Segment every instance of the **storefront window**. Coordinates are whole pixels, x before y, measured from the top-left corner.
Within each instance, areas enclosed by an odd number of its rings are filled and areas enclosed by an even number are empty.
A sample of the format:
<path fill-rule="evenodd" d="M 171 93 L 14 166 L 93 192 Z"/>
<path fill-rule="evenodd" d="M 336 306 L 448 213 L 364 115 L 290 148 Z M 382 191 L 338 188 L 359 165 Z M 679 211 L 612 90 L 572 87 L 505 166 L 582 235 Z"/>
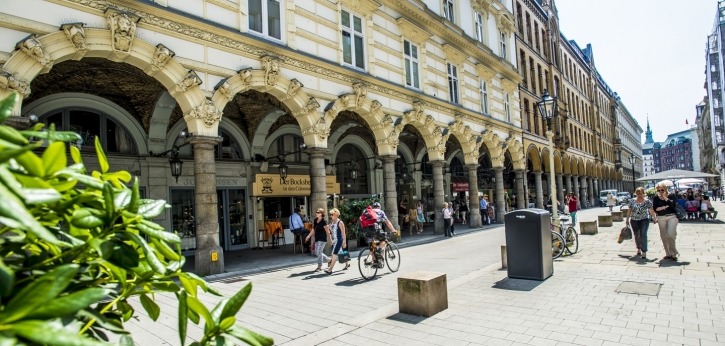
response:
<path fill-rule="evenodd" d="M 77 132 L 81 138 L 74 144 L 83 152 L 95 152 L 95 138 L 98 137 L 106 153 L 133 154 L 137 153 L 136 147 L 128 133 L 121 125 L 112 120 L 104 114 L 92 110 L 67 108 L 55 111 L 40 118 L 47 125 L 54 124 L 57 130 Z"/>
<path fill-rule="evenodd" d="M 194 211 L 194 189 L 172 189 L 171 192 L 172 229 L 181 237 L 181 251 L 195 250 L 196 246 L 195 212 Z"/>

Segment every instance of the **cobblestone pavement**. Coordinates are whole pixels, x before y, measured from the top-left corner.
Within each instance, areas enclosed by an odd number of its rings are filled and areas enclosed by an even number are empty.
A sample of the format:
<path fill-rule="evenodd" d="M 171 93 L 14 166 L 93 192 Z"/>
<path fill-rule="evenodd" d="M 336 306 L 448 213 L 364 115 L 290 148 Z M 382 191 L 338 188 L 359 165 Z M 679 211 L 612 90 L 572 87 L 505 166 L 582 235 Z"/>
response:
<path fill-rule="evenodd" d="M 624 222 L 615 222 L 612 227 L 600 227 L 597 235 L 580 237 L 580 252 L 554 261 L 554 275 L 545 281 L 508 279 L 506 270 L 500 270 L 500 245 L 504 244 L 504 227 L 500 226 L 402 249 L 401 271 L 391 274 L 385 268 L 376 280 L 362 281 L 354 258 L 350 270 L 338 270 L 331 276 L 313 272 L 315 264 L 288 267 L 272 271 L 227 278 L 212 285 L 224 294 L 231 295 L 249 282 L 254 286 L 251 296 L 238 315 L 240 322 L 251 329 L 274 338 L 276 344 L 297 345 L 552 345 L 725 345 L 725 225 L 721 222 L 688 222 L 680 223 L 677 240 L 680 262 L 662 260 L 663 251 L 657 226 L 650 224 L 648 260 L 633 256 L 636 251 L 631 240 L 618 244 L 615 239 Z M 447 273 L 449 308 L 429 318 L 417 317 L 398 313 L 396 279 L 400 274 L 420 270 Z M 178 345 L 176 303 L 173 297 L 157 294 L 156 299 L 163 308 L 159 323 L 150 323 L 144 313 L 128 325 L 138 345 Z M 580 221 L 595 220 L 597 215 L 607 213 L 605 207 L 580 212 Z M 657 291 L 655 295 L 616 292 L 623 283 L 645 293 L 647 288 Z M 201 328 L 190 324 L 189 337 L 195 340 L 201 335 Z M 209 305 L 216 303 L 220 298 L 206 295 L 201 298 Z M 725 204 L 716 201 L 715 207 L 724 216 Z"/>

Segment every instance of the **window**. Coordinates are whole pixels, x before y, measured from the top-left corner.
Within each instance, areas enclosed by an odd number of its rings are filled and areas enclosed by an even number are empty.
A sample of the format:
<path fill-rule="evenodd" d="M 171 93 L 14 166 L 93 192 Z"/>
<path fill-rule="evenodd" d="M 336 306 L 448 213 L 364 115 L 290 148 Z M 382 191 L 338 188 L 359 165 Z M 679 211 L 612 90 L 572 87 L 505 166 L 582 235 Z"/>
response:
<path fill-rule="evenodd" d="M 297 163 L 305 163 L 309 162 L 309 157 L 307 153 L 301 151 L 300 148 L 304 141 L 301 137 L 289 134 L 279 136 L 268 149 L 267 157 L 274 157 L 282 154 L 285 158 L 285 162 L 290 163 L 290 162 Z"/>
<path fill-rule="evenodd" d="M 510 106 L 510 98 L 508 93 L 506 94 L 505 95 L 505 102 L 504 106 L 506 121 L 510 122 L 511 121 Z"/>
<path fill-rule="evenodd" d="M 443 0 L 444 13 L 444 17 L 450 21 L 455 23 L 454 12 L 454 7 L 453 0 Z"/>
<path fill-rule="evenodd" d="M 449 100 L 453 103 L 459 103 L 458 90 L 458 86 L 457 67 L 450 63 L 447 64 L 448 70 L 449 93 L 450 95 Z"/>
<path fill-rule="evenodd" d="M 349 64 L 361 69 L 365 69 L 364 56 L 364 41 L 362 29 L 363 25 L 361 18 L 346 11 L 342 10 L 341 13 L 342 31 L 343 59 L 344 63 Z"/>
<path fill-rule="evenodd" d="M 484 28 L 483 19 L 482 15 L 478 12 L 474 12 L 476 40 L 482 43 L 484 42 Z"/>
<path fill-rule="evenodd" d="M 485 81 L 481 79 L 480 84 L 480 99 L 481 111 L 484 115 L 489 113 L 488 104 L 488 100 L 487 85 Z"/>
<path fill-rule="evenodd" d="M 506 50 L 506 34 L 503 32 L 501 32 L 500 35 L 500 47 L 501 51 L 500 56 L 504 59 L 508 58 L 507 57 Z"/>
<path fill-rule="evenodd" d="M 404 42 L 404 55 L 405 73 L 406 85 L 413 88 L 420 89 L 419 80 L 419 68 L 418 51 L 418 47 L 406 40 Z"/>
<path fill-rule="evenodd" d="M 281 15 L 280 2 L 277 0 L 249 0 L 249 16 L 249 29 L 259 33 L 276 39 L 281 40 Z"/>
<path fill-rule="evenodd" d="M 83 152 L 95 152 L 95 148 L 94 141 L 97 136 L 101 144 L 106 153 L 131 154 L 137 154 L 136 145 L 126 129 L 106 115 L 96 111 L 88 109 L 69 108 L 58 110 L 40 118 L 46 125 L 55 124 L 56 130 L 63 131 L 71 131 L 80 135 L 81 139 L 73 143 Z"/>

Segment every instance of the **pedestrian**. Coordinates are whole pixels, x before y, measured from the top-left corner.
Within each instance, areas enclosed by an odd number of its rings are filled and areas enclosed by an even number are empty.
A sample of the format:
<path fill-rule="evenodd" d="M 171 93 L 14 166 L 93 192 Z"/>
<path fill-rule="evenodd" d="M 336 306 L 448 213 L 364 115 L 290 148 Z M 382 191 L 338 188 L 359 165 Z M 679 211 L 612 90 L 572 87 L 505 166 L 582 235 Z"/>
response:
<path fill-rule="evenodd" d="M 636 256 L 641 256 L 641 258 L 646 259 L 646 252 L 649 250 L 647 245 L 648 241 L 647 234 L 650 220 L 650 216 L 655 224 L 658 220 L 657 215 L 653 208 L 653 203 L 645 195 L 644 188 L 638 187 L 635 191 L 635 198 L 630 198 L 628 205 L 628 213 L 625 221 L 630 225 L 633 232 L 637 252 Z"/>
<path fill-rule="evenodd" d="M 490 224 L 490 222 L 488 218 L 488 203 L 486 199 L 487 199 L 488 195 L 484 195 L 480 197 L 480 203 L 479 201 L 480 209 L 480 213 L 482 218 L 482 222 L 484 225 L 489 224 Z"/>
<path fill-rule="evenodd" d="M 714 221 L 717 216 L 717 211 L 715 211 L 707 194 L 703 194 L 702 196 L 701 205 L 701 209 L 700 216 L 703 221 L 707 221 L 708 219 L 708 215 L 710 216 L 709 220 Z"/>
<path fill-rule="evenodd" d="M 408 217 L 409 221 L 409 229 L 410 235 L 413 235 L 413 229 L 415 226 L 416 230 L 416 233 L 419 234 L 421 233 L 422 224 L 419 221 L 419 215 L 417 209 L 418 208 L 411 208 L 409 211 Z"/>
<path fill-rule="evenodd" d="M 426 220 L 424 212 L 424 205 L 422 200 L 419 200 L 416 209 L 418 216 L 419 229 L 419 233 L 422 233 L 423 228 L 423 224 L 427 221 Z"/>
<path fill-rule="evenodd" d="M 323 263 L 327 262 L 329 267 L 331 259 L 324 254 L 323 250 L 326 243 L 332 244 L 332 238 L 329 226 L 326 221 L 324 215 L 324 210 L 320 207 L 316 212 L 316 216 L 313 222 L 313 231 L 306 237 L 306 241 L 308 241 L 313 233 L 315 237 L 314 251 L 317 257 L 318 266 L 315 272 L 321 271 Z"/>
<path fill-rule="evenodd" d="M 654 210 L 656 213 L 661 237 L 665 252 L 663 259 L 670 259 L 677 262 L 679 253 L 676 248 L 676 241 L 678 221 L 676 215 L 675 206 L 676 202 L 674 194 L 669 194 L 666 186 L 663 182 L 656 185 L 656 194 L 652 201 Z"/>
<path fill-rule="evenodd" d="M 547 201 L 546 210 L 547 210 L 551 213 L 553 213 L 553 195 L 554 194 L 550 195 Z M 557 203 L 556 208 L 559 209 L 560 202 L 558 200 Z"/>
<path fill-rule="evenodd" d="M 325 271 L 327 274 L 331 274 L 338 258 L 338 254 L 343 248 L 347 248 L 345 223 L 340 220 L 340 211 L 336 208 L 330 209 L 330 222 L 329 227 L 332 238 L 332 242 L 333 244 L 329 268 Z M 347 270 L 351 263 L 348 261 L 343 269 L 343 270 Z"/>
<path fill-rule="evenodd" d="M 401 201 L 398 208 L 398 212 L 399 224 L 401 228 L 405 225 L 406 221 L 407 209 L 404 202 L 402 201 Z"/>
<path fill-rule="evenodd" d="M 452 223 L 452 217 L 451 208 L 449 208 L 449 206 L 448 202 L 444 202 L 442 212 L 444 223 L 444 236 L 447 237 L 452 237 L 452 236 L 450 231 Z"/>
<path fill-rule="evenodd" d="M 578 208 L 578 200 L 576 195 L 572 193 L 569 193 L 566 200 L 566 203 L 568 207 L 569 211 L 569 213 L 571 216 L 572 225 L 576 227 L 576 219 Z"/>
<path fill-rule="evenodd" d="M 468 207 L 468 203 L 464 200 L 462 201 L 461 202 L 459 208 L 460 218 L 461 216 L 461 223 L 463 224 L 467 224 L 466 217 L 469 210 Z"/>
<path fill-rule="evenodd" d="M 296 242 L 298 237 L 300 242 L 303 246 L 303 254 L 305 251 L 309 251 L 309 244 L 304 240 L 306 236 L 310 234 L 310 231 L 305 228 L 303 220 L 300 213 L 301 211 L 299 207 L 295 207 L 293 212 L 290 216 L 288 220 L 288 226 L 291 232 L 294 236 L 294 241 Z"/>
<path fill-rule="evenodd" d="M 487 210 L 487 212 L 488 224 L 495 223 L 496 223 L 496 213 L 495 215 L 496 209 L 495 211 L 496 207 L 492 204 L 489 204 Z"/>
<path fill-rule="evenodd" d="M 613 208 L 617 203 L 616 197 L 610 192 L 608 192 L 607 195 L 606 199 L 607 203 L 607 208 L 608 206 L 610 213 L 613 209 Z"/>

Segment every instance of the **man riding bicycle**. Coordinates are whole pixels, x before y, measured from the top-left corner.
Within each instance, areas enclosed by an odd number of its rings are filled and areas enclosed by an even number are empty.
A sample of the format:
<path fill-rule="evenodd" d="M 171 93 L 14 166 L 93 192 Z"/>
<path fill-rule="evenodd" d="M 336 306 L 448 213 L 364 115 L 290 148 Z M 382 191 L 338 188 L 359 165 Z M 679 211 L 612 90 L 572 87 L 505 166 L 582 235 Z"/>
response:
<path fill-rule="evenodd" d="M 386 247 L 387 243 L 383 227 L 383 223 L 392 233 L 397 233 L 397 232 L 385 213 L 381 208 L 380 202 L 373 202 L 372 207 L 377 216 L 377 221 L 374 227 L 375 231 L 372 237 L 374 241 L 378 241 L 376 249 L 376 256 L 378 260 L 384 259 L 383 258 L 382 254 Z"/>

